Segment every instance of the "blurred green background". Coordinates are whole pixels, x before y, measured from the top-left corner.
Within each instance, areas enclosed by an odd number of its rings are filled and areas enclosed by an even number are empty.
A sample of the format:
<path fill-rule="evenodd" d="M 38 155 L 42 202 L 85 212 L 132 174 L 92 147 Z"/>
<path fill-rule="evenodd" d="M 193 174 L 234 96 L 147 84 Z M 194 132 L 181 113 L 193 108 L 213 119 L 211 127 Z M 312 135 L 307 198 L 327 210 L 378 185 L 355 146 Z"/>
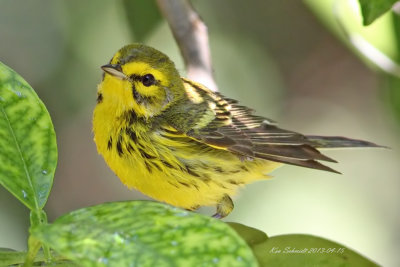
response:
<path fill-rule="evenodd" d="M 391 150 L 377 149 L 337 150 L 325 152 L 341 163 L 330 165 L 344 174 L 340 175 L 290 166 L 282 167 L 273 173 L 274 179 L 246 186 L 235 200 L 235 209 L 227 219 L 261 229 L 269 235 L 300 233 L 316 235 L 342 243 L 384 266 L 400 266 L 400 205 L 400 133 L 398 112 L 400 104 L 399 81 L 366 66 L 349 45 L 342 42 L 332 32 L 338 32 L 332 13 L 332 1 L 298 0 L 276 1 L 205 0 L 192 2 L 208 26 L 216 79 L 222 93 L 256 109 L 259 114 L 279 121 L 281 127 L 308 134 L 339 135 L 368 140 L 391 147 Z M 107 62 L 120 47 L 139 39 L 171 56 L 183 76 L 185 72 L 180 53 L 164 20 L 149 28 L 149 18 L 158 16 L 150 0 L 137 6 L 128 1 L 86 0 L 38 0 L 34 1 L 14 0 L 0 0 L 0 60 L 23 76 L 37 92 L 48 108 L 56 128 L 59 151 L 59 161 L 54 184 L 46 209 L 50 222 L 63 213 L 79 208 L 108 201 L 148 198 L 137 192 L 129 190 L 123 186 L 97 153 L 92 139 L 91 118 L 96 98 L 96 87 L 101 78 L 100 66 Z M 0 246 L 25 250 L 29 219 L 28 210 L 6 191 L 0 187 Z M 347 20 L 343 23 L 352 31 L 357 31 L 392 58 L 397 60 L 399 48 L 394 14 L 389 14 L 377 21 L 382 26 L 369 26 L 370 32 L 363 32 L 355 1 L 339 1 L 344 5 L 339 10 Z M 213 210 L 204 208 L 200 212 L 212 214 Z"/>

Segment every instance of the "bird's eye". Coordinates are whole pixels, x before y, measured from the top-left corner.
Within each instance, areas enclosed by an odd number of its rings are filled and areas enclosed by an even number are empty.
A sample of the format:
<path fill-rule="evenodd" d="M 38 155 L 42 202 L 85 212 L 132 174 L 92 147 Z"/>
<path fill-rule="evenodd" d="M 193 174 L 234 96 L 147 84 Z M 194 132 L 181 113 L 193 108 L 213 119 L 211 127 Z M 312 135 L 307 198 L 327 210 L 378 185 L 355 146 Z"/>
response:
<path fill-rule="evenodd" d="M 155 84 L 156 82 L 156 81 L 153 75 L 151 74 L 147 74 L 143 76 L 142 75 L 142 80 L 140 81 L 144 84 L 143 85 L 147 87 Z"/>

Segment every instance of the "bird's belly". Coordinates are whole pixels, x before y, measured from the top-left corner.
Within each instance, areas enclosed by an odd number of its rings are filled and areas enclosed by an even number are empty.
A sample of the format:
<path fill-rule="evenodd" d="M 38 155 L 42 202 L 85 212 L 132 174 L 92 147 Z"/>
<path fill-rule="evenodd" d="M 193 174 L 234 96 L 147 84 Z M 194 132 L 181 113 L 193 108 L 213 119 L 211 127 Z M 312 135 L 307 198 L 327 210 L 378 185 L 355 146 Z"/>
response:
<path fill-rule="evenodd" d="M 242 162 L 237 156 L 225 151 L 212 151 L 215 153 L 194 153 L 186 149 L 171 148 L 167 149 L 159 149 L 157 158 L 147 158 L 139 153 L 132 153 L 116 157 L 116 153 L 104 153 L 106 161 L 123 183 L 130 188 L 134 188 L 147 195 L 157 200 L 188 209 L 194 209 L 200 206 L 208 206 L 217 204 L 225 194 L 232 196 L 236 194 L 238 188 L 243 185 L 253 181 L 268 178 L 264 174 L 278 167 L 279 163 L 260 160 L 248 161 Z"/>
<path fill-rule="evenodd" d="M 226 194 L 233 197 L 240 186 L 256 180 L 265 179 L 265 174 L 278 167 L 279 163 L 262 160 L 243 161 L 236 155 L 224 150 L 213 148 L 190 139 L 177 139 L 165 138 L 158 134 L 140 136 L 134 140 L 123 135 L 120 142 L 114 138 L 111 146 L 107 145 L 109 137 L 100 140 L 101 136 L 96 135 L 96 142 L 98 150 L 109 166 L 126 186 L 136 189 L 157 200 L 188 209 L 193 209 L 199 206 L 216 205 Z"/>

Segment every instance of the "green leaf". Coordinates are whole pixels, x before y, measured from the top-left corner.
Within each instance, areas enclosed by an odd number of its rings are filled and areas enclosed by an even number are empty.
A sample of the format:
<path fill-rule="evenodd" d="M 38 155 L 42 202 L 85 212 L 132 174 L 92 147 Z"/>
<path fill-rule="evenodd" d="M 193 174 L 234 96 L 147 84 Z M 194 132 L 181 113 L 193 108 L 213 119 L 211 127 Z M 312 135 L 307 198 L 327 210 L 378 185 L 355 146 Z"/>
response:
<path fill-rule="evenodd" d="M 26 254 L 25 252 L 19 252 L 9 249 L 0 248 L 0 266 L 9 266 L 15 264 L 19 264 L 24 262 L 24 258 Z"/>
<path fill-rule="evenodd" d="M 364 25 L 368 25 L 370 24 L 379 17 L 389 10 L 390 10 L 394 3 L 395 3 L 399 0 L 359 0 L 360 5 L 363 18 L 363 23 Z"/>
<path fill-rule="evenodd" d="M 245 241 L 250 247 L 252 247 L 257 244 L 264 242 L 268 239 L 268 236 L 263 232 L 259 230 L 239 223 L 231 222 L 227 222 L 227 224 L 235 230 Z"/>
<path fill-rule="evenodd" d="M 270 237 L 265 242 L 257 244 L 252 247 L 253 251 L 257 258 L 261 266 L 272 266 L 276 267 L 285 266 L 326 266 L 335 267 L 344 266 L 361 267 L 378 266 L 378 265 L 366 258 L 346 247 L 337 243 L 318 237 L 307 235 L 294 234 L 292 235 L 285 235 Z"/>
<path fill-rule="evenodd" d="M 59 218 L 51 225 L 42 225 L 32 230 L 31 235 L 51 247 L 66 258 L 81 263 L 85 266 L 221 266 L 257 266 L 257 262 L 251 250 L 243 240 L 226 224 L 221 221 L 202 215 L 190 212 L 159 203 L 147 201 L 121 202 L 107 203 L 74 211 Z"/>
<path fill-rule="evenodd" d="M 13 251 L 15 250 L 0 248 L 0 266 L 12 266 L 24 263 L 26 259 L 27 253 L 28 252 Z M 47 265 L 46 265 L 45 261 L 46 259 L 44 254 L 43 251 L 39 251 L 35 257 L 34 260 L 35 264 L 34 266 L 71 266 L 75 267 L 79 265 L 70 261 L 68 261 L 56 254 L 52 254 L 52 262 Z"/>
<path fill-rule="evenodd" d="M 262 266 L 334 266 L 367 266 L 379 266 L 355 252 L 337 243 L 318 237 L 307 235 L 285 235 L 272 237 L 268 238 L 266 234 L 259 230 L 241 224 L 228 222 L 228 224 L 237 231 L 252 249 L 261 267 Z"/>
<path fill-rule="evenodd" d="M 0 62 L 0 179 L 0 184 L 2 185 L 30 209 L 38 211 L 44 206 L 47 200 L 52 184 L 57 161 L 57 149 L 54 129 L 49 115 L 44 105 L 33 90 L 26 81 L 15 72 Z"/>
<path fill-rule="evenodd" d="M 162 17 L 156 4 L 155 0 L 150 0 L 146 1 L 140 0 L 123 0 L 124 7 L 130 28 L 134 36 L 135 41 L 139 42 L 143 42 L 162 20 Z"/>

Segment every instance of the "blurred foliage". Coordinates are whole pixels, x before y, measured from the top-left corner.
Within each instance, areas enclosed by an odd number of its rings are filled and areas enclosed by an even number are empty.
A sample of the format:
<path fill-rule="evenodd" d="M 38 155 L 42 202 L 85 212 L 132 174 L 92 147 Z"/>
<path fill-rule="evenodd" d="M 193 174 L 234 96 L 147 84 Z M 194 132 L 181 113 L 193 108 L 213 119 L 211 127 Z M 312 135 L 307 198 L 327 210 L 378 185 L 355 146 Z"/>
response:
<path fill-rule="evenodd" d="M 393 109 L 400 126 L 400 75 L 395 76 L 388 74 L 385 77 L 385 91 L 387 92 L 385 96 L 387 100 Z M 393 15 L 392 21 L 394 28 L 394 35 L 397 41 L 396 46 L 398 53 L 394 60 L 398 65 L 400 71 L 400 15 L 397 13 Z"/>
<path fill-rule="evenodd" d="M 363 16 L 363 23 L 364 25 L 368 25 L 372 23 L 373 21 L 386 12 L 390 10 L 394 3 L 398 1 L 399 0 L 359 0 L 360 5 Z"/>
<path fill-rule="evenodd" d="M 321 1 L 315 0 L 304 0 L 321 20 L 359 56 L 367 65 L 380 72 L 383 87 L 386 91 L 385 96 L 393 109 L 395 114 L 400 122 L 400 94 L 398 93 L 400 89 L 400 53 L 400 16 L 396 13 L 390 10 L 396 0 L 359 0 L 360 8 L 355 2 L 355 0 L 344 1 L 338 0 Z M 371 25 L 367 27 L 362 25 L 361 19 L 365 25 Z"/>
<path fill-rule="evenodd" d="M 389 75 L 387 75 L 384 80 L 384 85 L 386 93 L 385 92 L 385 97 L 390 104 L 393 109 L 397 119 L 400 123 L 400 79 Z"/>
<path fill-rule="evenodd" d="M 151 34 L 157 26 L 161 23 L 162 19 L 161 15 L 159 11 L 155 0 L 150 0 L 146 1 L 140 0 L 124 0 L 124 10 L 132 33 L 134 38 L 138 42 L 144 42 Z M 138 25 L 142 25 L 139 28 Z"/>
<path fill-rule="evenodd" d="M 362 23 L 363 16 L 356 0 L 328 0 L 324 1 L 312 0 L 303 0 L 316 15 L 329 29 L 355 52 L 364 62 L 370 66 L 375 65 L 367 58 L 355 47 L 351 43 L 349 37 L 360 36 L 377 49 L 392 59 L 397 57 L 400 53 L 397 48 L 398 46 L 398 41 L 395 35 L 395 29 L 393 23 L 393 18 L 397 16 L 390 12 L 386 13 L 371 25 L 367 27 L 363 26 Z"/>

